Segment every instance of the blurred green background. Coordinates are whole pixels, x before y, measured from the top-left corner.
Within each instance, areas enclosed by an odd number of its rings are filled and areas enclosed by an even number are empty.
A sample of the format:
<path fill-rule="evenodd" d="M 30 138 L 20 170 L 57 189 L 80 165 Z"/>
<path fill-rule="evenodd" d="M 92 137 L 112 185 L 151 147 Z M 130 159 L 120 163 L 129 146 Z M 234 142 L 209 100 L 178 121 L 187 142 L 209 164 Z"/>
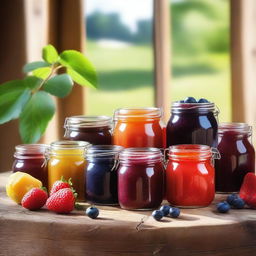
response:
<path fill-rule="evenodd" d="M 153 98 L 154 91 L 153 86 L 154 79 L 153 66 L 153 47 L 152 38 L 153 4 L 152 0 L 142 1 L 149 13 L 146 18 L 138 15 L 135 27 L 122 17 L 129 9 L 125 0 L 121 0 L 123 5 L 118 9 L 114 7 L 117 0 L 108 1 L 108 7 L 106 11 L 100 0 L 87 0 L 87 36 L 86 53 L 94 64 L 99 76 L 99 90 L 90 89 L 87 96 L 86 112 L 90 115 L 112 115 L 114 110 L 121 107 L 144 107 L 154 105 Z M 197 98 L 205 97 L 216 104 L 220 110 L 220 121 L 231 121 L 231 101 L 229 55 L 229 2 L 225 0 L 170 0 L 171 22 L 172 63 L 170 67 L 172 73 L 170 101 L 183 99 L 187 96 L 193 96 Z"/>

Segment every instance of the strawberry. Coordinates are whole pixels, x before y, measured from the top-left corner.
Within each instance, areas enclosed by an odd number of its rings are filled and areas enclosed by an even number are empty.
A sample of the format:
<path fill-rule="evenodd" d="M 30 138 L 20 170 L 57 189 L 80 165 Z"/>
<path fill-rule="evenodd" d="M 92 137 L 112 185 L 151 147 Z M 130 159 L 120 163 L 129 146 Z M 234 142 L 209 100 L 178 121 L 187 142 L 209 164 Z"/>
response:
<path fill-rule="evenodd" d="M 50 192 L 50 196 L 55 193 L 59 190 L 65 188 L 71 188 L 72 186 L 71 178 L 67 181 L 65 180 L 63 176 L 62 175 L 61 180 L 59 180 L 55 181 Z"/>
<path fill-rule="evenodd" d="M 26 208 L 30 210 L 37 210 L 43 207 L 47 201 L 48 195 L 45 188 L 33 188 L 27 192 L 22 199 L 21 204 L 24 208 Z"/>
<path fill-rule="evenodd" d="M 67 213 L 71 212 L 74 208 L 75 200 L 75 196 L 71 188 L 64 188 L 59 190 L 58 191 L 50 196 L 47 200 L 46 205 L 48 210 L 53 211 L 57 213 Z"/>

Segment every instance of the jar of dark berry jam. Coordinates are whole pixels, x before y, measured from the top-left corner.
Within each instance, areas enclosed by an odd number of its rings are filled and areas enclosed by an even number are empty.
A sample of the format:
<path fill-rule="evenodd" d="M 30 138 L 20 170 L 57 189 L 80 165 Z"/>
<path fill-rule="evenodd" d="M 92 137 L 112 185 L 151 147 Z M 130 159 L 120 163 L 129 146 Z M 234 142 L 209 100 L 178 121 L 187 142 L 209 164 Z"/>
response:
<path fill-rule="evenodd" d="M 85 141 L 91 144 L 96 145 L 112 145 L 112 118 L 105 116 L 73 116 L 66 118 L 64 127 L 65 129 L 65 133 L 64 137 L 70 140 L 77 141 Z"/>
<path fill-rule="evenodd" d="M 119 156 L 120 164 L 118 171 L 118 198 L 121 208 L 130 210 L 139 209 L 152 209 L 157 207 L 161 204 L 163 197 L 164 185 L 164 174 L 163 157 L 160 149 L 156 148 L 128 148 L 121 151 Z"/>
<path fill-rule="evenodd" d="M 17 172 L 18 171 L 27 173 L 36 178 L 40 180 L 43 184 L 43 186 L 48 187 L 48 177 L 47 162 L 45 157 L 45 153 L 48 147 L 47 145 L 43 144 L 22 144 L 24 145 L 19 145 L 15 147 L 16 150 L 14 154 L 14 158 L 15 158 L 14 162 L 12 166 L 12 170 L 13 172 Z"/>
<path fill-rule="evenodd" d="M 118 154 L 123 148 L 119 146 L 105 145 L 95 145 L 88 148 L 86 155 L 87 162 L 86 169 L 86 193 L 85 198 L 92 203 L 96 204 L 111 205 L 117 205 L 118 203 L 117 175 L 118 161 Z"/>
<path fill-rule="evenodd" d="M 217 119 L 218 111 L 216 111 L 215 104 L 210 102 L 204 103 L 189 103 L 173 102 L 171 110 L 171 116 L 166 128 L 167 146 L 182 144 L 196 144 L 207 145 L 211 147 L 217 147 L 217 132 L 218 126 Z"/>
<path fill-rule="evenodd" d="M 187 145 L 177 145 L 169 147 L 168 157 L 169 156 L 166 172 L 166 198 L 170 204 L 182 207 L 204 207 L 209 205 L 213 201 L 215 193 L 215 185 L 214 174 L 215 172 L 213 159 L 218 157 L 218 152 L 214 153 L 210 147 L 205 145 L 195 145 L 189 144 Z"/>
<path fill-rule="evenodd" d="M 216 161 L 216 191 L 225 193 L 230 192 L 239 192 L 244 177 L 249 171 L 254 173 L 255 169 L 255 153 L 254 148 L 250 141 L 252 134 L 252 127 L 245 123 L 220 123 L 218 130 L 218 149 L 221 155 L 221 159 Z"/>

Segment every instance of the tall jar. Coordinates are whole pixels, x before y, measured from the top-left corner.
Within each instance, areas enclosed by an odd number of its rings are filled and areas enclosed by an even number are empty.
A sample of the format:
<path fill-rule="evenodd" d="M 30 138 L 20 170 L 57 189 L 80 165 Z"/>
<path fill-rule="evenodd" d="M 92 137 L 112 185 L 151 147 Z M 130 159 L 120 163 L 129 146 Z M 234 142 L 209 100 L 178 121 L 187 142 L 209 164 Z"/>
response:
<path fill-rule="evenodd" d="M 72 183 L 74 188 L 78 194 L 78 199 L 83 201 L 84 197 L 84 182 L 85 178 L 84 171 L 86 165 L 85 156 L 85 151 L 89 144 L 88 142 L 80 141 L 59 141 L 51 143 L 50 148 L 48 154 L 48 172 L 49 190 L 51 189 L 54 182 L 61 179 L 61 176 L 67 180 L 71 178 Z"/>
<path fill-rule="evenodd" d="M 251 143 L 252 127 L 245 123 L 222 123 L 219 125 L 218 136 L 218 149 L 221 155 L 221 159 L 216 161 L 216 191 L 225 193 L 230 192 L 239 192 L 244 177 L 249 171 L 254 173 L 255 169 L 255 153 L 253 145 Z"/>
<path fill-rule="evenodd" d="M 161 120 L 162 116 L 162 112 L 160 108 L 137 108 L 139 109 L 123 108 L 125 109 L 120 109 L 115 112 L 114 117 L 115 125 L 113 135 L 115 145 L 122 146 L 126 148 L 133 147 L 150 147 L 163 148 L 163 124 Z"/>
<path fill-rule="evenodd" d="M 12 166 L 12 170 L 13 172 L 17 172 L 18 171 L 27 173 L 34 177 L 38 179 L 42 182 L 43 186 L 47 187 L 48 185 L 48 177 L 47 164 L 45 156 L 45 153 L 48 147 L 47 145 L 43 144 L 22 144 L 24 145 L 19 145 L 15 147 L 16 152 L 15 150 L 14 157 L 15 159 Z"/>
<path fill-rule="evenodd" d="M 215 157 L 210 147 L 205 145 L 194 145 L 177 145 L 169 147 L 168 158 L 169 156 L 166 172 L 166 198 L 170 204 L 182 207 L 204 207 L 209 205 L 213 201 L 215 193 L 215 187 L 213 158 Z"/>
<path fill-rule="evenodd" d="M 164 169 L 162 159 L 162 154 L 160 149 L 154 148 L 127 148 L 122 151 L 119 156 L 120 164 L 118 171 L 118 198 L 121 208 L 130 210 L 141 209 L 152 209 L 157 207 L 161 204 L 163 197 L 164 185 Z"/>
<path fill-rule="evenodd" d="M 196 144 L 207 145 L 211 147 L 217 147 L 217 132 L 218 126 L 217 119 L 218 111 L 216 111 L 214 103 L 187 103 L 173 102 L 171 110 L 171 116 L 168 122 L 166 130 L 167 142 L 166 141 L 167 146 L 183 144 Z"/>
<path fill-rule="evenodd" d="M 118 156 L 119 152 L 123 149 L 121 146 L 103 145 L 95 145 L 88 148 L 86 155 L 87 164 L 86 167 L 86 199 L 92 203 L 97 204 L 110 205 L 114 205 L 118 204 L 117 174 L 118 162 Z"/>
<path fill-rule="evenodd" d="M 73 116 L 66 118 L 64 126 L 65 130 L 65 135 L 63 136 L 69 140 L 78 141 L 85 141 L 90 143 L 94 145 L 112 145 L 112 118 L 105 116 Z"/>

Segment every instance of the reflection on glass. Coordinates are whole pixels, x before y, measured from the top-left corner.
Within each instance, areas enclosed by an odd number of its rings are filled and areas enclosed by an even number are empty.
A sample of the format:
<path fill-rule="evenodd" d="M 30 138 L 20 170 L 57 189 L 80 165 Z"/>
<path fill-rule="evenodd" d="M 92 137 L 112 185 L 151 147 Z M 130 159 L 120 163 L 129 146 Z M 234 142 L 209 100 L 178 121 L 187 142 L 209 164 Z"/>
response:
<path fill-rule="evenodd" d="M 152 38 L 153 4 L 153 0 L 146 0 L 142 1 L 132 0 L 86 0 L 86 7 L 85 11 L 86 17 L 86 30 L 87 34 L 86 53 L 94 64 L 98 73 L 99 79 L 99 90 L 90 89 L 86 101 L 86 113 L 93 115 L 112 115 L 115 109 L 123 107 L 144 107 L 153 105 L 153 55 Z"/>

